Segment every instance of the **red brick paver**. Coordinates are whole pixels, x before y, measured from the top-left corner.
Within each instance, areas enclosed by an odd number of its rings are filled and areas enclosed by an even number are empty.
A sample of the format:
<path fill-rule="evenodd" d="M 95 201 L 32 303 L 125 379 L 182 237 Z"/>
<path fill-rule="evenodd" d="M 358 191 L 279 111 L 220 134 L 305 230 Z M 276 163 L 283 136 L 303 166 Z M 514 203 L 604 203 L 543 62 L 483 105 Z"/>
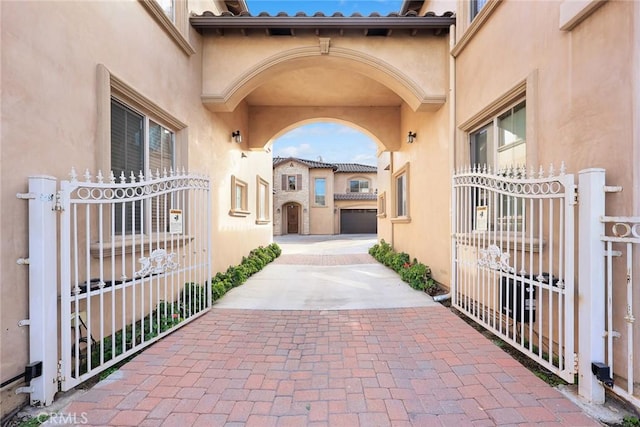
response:
<path fill-rule="evenodd" d="M 84 413 L 90 425 L 299 426 L 401 426 L 534 425 L 596 426 L 601 425 L 583 414 L 579 408 L 525 369 L 517 362 L 443 306 L 401 309 L 304 311 L 270 311 L 215 309 L 155 344 L 106 380 L 99 383 L 66 408 L 65 413 Z"/>

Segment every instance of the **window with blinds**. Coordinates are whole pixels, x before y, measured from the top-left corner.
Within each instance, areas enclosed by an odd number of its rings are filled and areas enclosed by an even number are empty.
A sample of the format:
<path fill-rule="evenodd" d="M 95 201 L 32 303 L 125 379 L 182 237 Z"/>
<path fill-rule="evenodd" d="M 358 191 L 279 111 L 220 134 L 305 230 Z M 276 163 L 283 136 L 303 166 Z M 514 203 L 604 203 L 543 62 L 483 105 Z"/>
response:
<path fill-rule="evenodd" d="M 168 173 L 175 165 L 175 136 L 173 132 L 115 99 L 111 100 L 111 168 L 118 181 L 123 174 L 129 183 L 131 175 L 138 177 L 141 172 L 146 174 L 151 171 L 154 175 Z M 165 232 L 168 226 L 167 219 L 171 201 L 166 200 L 166 196 L 159 196 L 143 207 L 140 202 L 129 202 L 117 204 L 115 210 L 114 226 L 116 234 L 127 234 L 147 232 Z M 143 221 L 142 212 L 147 212 Z"/>

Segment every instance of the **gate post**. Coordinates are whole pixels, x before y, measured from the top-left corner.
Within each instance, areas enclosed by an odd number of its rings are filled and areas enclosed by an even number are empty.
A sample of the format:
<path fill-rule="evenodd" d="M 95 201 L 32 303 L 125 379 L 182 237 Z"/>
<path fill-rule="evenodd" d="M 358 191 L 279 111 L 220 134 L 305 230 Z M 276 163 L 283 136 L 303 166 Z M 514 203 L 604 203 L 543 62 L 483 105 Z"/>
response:
<path fill-rule="evenodd" d="M 600 238 L 604 233 L 604 225 L 601 220 L 605 213 L 605 170 L 598 168 L 580 170 L 578 188 L 579 194 L 578 263 L 578 333 L 579 371 L 578 394 L 593 403 L 602 404 L 605 400 L 605 391 L 603 386 L 592 372 L 592 362 L 604 362 L 605 352 L 605 309 L 606 305 L 605 292 L 605 272 L 604 244 Z"/>
<path fill-rule="evenodd" d="M 46 176 L 34 176 L 29 178 L 29 298 L 29 345 L 30 363 L 42 362 L 42 371 L 40 376 L 32 379 L 25 391 L 30 393 L 30 403 L 34 406 L 50 405 L 58 389 L 57 378 L 58 347 L 57 316 L 57 306 L 58 302 L 57 287 L 58 279 L 56 189 L 57 183 L 55 178 Z"/>

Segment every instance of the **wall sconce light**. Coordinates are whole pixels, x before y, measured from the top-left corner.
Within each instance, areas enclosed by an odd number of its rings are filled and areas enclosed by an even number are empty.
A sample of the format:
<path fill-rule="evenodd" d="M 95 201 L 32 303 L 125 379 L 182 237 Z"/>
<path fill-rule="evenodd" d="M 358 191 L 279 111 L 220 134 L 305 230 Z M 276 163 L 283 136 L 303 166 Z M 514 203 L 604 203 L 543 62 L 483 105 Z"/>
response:
<path fill-rule="evenodd" d="M 232 133 L 232 137 L 235 142 L 239 144 L 243 143 L 242 142 L 242 137 L 240 131 L 241 130 L 237 130 L 233 132 Z"/>
<path fill-rule="evenodd" d="M 276 211 L 278 214 L 282 211 L 281 210 L 280 208 L 277 208 Z"/>
<path fill-rule="evenodd" d="M 241 154 L 241 158 L 247 158 L 247 156 L 243 151 Z"/>
<path fill-rule="evenodd" d="M 407 143 L 412 144 L 414 141 L 417 135 L 415 132 L 409 131 L 407 137 Z"/>

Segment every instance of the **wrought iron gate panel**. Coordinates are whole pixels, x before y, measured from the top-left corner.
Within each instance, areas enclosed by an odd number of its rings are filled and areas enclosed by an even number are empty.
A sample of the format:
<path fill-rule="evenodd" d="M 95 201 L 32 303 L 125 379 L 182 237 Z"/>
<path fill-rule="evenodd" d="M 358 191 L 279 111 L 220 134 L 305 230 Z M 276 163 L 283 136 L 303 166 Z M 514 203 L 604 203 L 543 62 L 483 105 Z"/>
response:
<path fill-rule="evenodd" d="M 452 223 L 452 305 L 497 336 L 568 382 L 574 382 L 575 367 L 574 338 L 574 219 L 575 193 L 574 176 L 561 171 L 556 176 L 552 169 L 547 175 L 541 170 L 536 174 L 517 168 L 495 172 L 475 168 L 459 171 L 453 176 L 452 195 L 453 216 Z"/>
<path fill-rule="evenodd" d="M 638 270 L 634 271 L 634 260 L 637 268 L 640 257 L 637 251 L 640 240 L 640 217 L 615 217 L 605 216 L 600 219 L 606 225 L 605 233 L 601 238 L 605 245 L 606 299 L 606 362 L 612 372 L 613 386 L 613 391 L 635 405 L 640 408 L 640 389 L 634 382 L 637 375 L 634 365 L 638 364 L 637 354 L 638 345 L 634 343 L 634 323 L 636 319 L 634 312 L 634 283 L 637 287 Z M 613 288 L 624 286 L 626 292 L 616 294 Z"/>
<path fill-rule="evenodd" d="M 60 279 L 61 388 L 65 391 L 117 363 L 206 312 L 211 306 L 210 280 L 211 276 L 211 203 L 209 178 L 201 176 L 176 172 L 151 174 L 117 178 L 112 175 L 106 179 L 99 172 L 95 179 L 87 172 L 81 182 L 72 170 L 72 180 L 62 182 L 59 197 L 61 206 L 60 231 Z"/>

